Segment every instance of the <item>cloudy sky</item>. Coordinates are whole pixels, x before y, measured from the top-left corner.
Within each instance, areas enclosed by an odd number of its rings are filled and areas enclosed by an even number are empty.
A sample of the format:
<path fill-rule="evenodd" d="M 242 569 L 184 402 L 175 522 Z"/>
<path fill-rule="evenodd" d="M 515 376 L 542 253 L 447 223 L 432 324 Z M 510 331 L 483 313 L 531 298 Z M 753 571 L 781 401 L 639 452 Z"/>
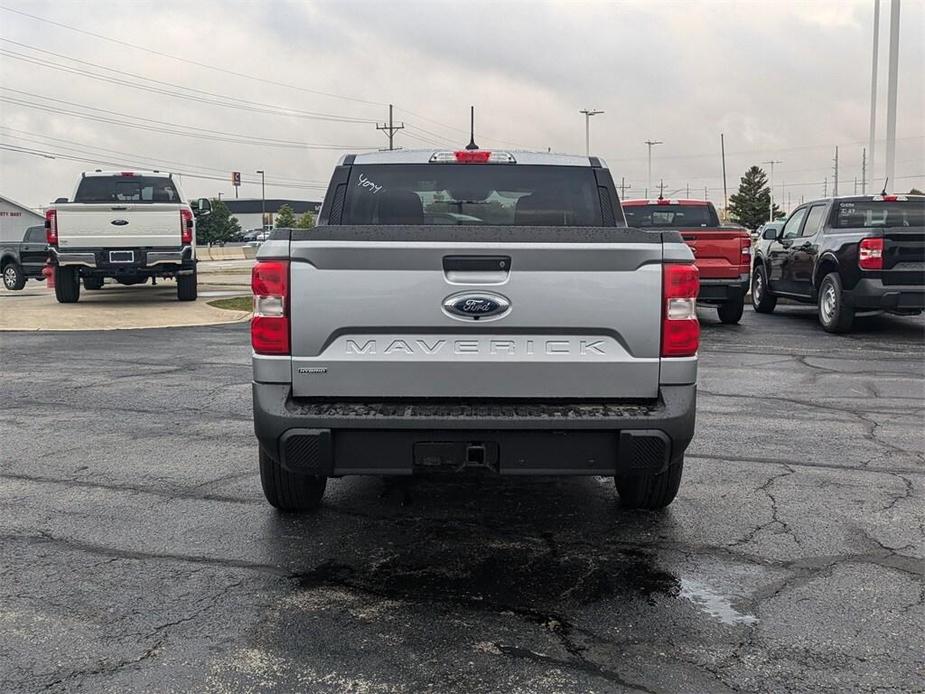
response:
<path fill-rule="evenodd" d="M 475 105 L 477 141 L 483 147 L 583 152 L 585 106 L 606 111 L 592 119 L 592 147 L 629 186 L 626 197 L 642 196 L 647 184 L 646 139 L 665 142 L 654 149 L 653 179 L 664 179 L 667 193 L 723 198 L 719 135 L 725 133 L 730 190 L 748 165 L 777 159 L 775 196 L 790 194 L 792 202 L 822 194 L 825 177 L 831 193 L 834 146 L 840 146 L 840 193 L 853 193 L 868 135 L 873 0 L 624 2 L 214 2 L 97 2 L 0 0 L 0 193 L 35 208 L 71 192 L 82 169 L 144 167 L 180 171 L 187 195 L 233 196 L 230 171 L 243 172 L 242 197 L 260 197 L 258 169 L 267 170 L 267 196 L 318 200 L 339 154 L 381 147 L 387 142 L 374 124 L 386 118 L 389 102 L 406 128 L 395 136 L 401 147 L 460 147 L 468 141 L 468 106 Z M 896 190 L 925 185 L 925 0 L 902 0 Z M 883 179 L 889 0 L 882 1 L 880 93 L 876 179 Z"/>

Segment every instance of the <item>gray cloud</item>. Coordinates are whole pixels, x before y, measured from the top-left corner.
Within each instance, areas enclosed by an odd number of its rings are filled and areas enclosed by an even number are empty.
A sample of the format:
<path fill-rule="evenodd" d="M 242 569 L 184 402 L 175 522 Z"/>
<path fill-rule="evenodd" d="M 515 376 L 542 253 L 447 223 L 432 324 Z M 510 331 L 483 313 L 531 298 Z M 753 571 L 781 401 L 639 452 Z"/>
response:
<path fill-rule="evenodd" d="M 629 2 L 617 3 L 435 2 L 225 3 L 215 1 L 122 5 L 132 11 L 114 12 L 112 3 L 18 3 L 15 8 L 66 24 L 241 73 L 375 103 L 345 100 L 229 75 L 122 46 L 1 11 L 0 36 L 179 85 L 232 95 L 240 99 L 366 119 L 384 119 L 389 101 L 409 126 L 396 140 L 405 147 L 465 144 L 469 104 L 476 105 L 479 144 L 582 151 L 584 135 L 580 107 L 593 106 L 607 110 L 592 121 L 593 149 L 633 186 L 630 195 L 642 194 L 646 179 L 645 138 L 665 140 L 656 150 L 654 177 L 664 178 L 669 192 L 691 186 L 692 193 L 721 198 L 719 132 L 726 132 L 730 185 L 752 163 L 779 158 L 777 183 L 786 182 L 794 200 L 821 194 L 835 145 L 840 144 L 842 192 L 852 192 L 868 127 L 871 2 Z M 0 142 L 83 157 L 86 147 L 132 153 L 173 168 L 222 177 L 237 169 L 254 181 L 254 169 L 267 169 L 271 195 L 318 198 L 338 153 L 208 141 L 121 127 L 1 103 L 2 125 L 42 137 L 2 129 Z M 231 109 L 109 84 L 0 56 L 0 85 L 132 115 L 224 132 L 287 140 L 381 147 L 386 140 L 369 124 L 335 123 Z M 925 185 L 925 30 L 925 2 L 904 0 L 897 157 L 897 188 Z M 36 207 L 70 191 L 79 172 L 93 164 L 0 151 L 2 192 Z M 185 177 L 189 195 L 232 193 L 229 183 Z M 880 138 L 885 131 L 885 79 L 888 9 L 882 14 Z M 259 188 L 250 184 L 241 194 L 259 196 Z M 31 51 L 2 43 L 3 48 L 35 56 Z"/>

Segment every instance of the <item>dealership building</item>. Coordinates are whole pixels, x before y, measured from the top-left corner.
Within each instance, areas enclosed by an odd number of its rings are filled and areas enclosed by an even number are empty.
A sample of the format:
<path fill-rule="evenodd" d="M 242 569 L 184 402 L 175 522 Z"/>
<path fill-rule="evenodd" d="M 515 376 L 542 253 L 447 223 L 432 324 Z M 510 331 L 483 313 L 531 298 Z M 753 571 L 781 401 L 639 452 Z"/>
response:
<path fill-rule="evenodd" d="M 0 194 L 0 242 L 17 242 L 22 240 L 26 229 L 32 226 L 44 225 L 44 217 L 35 211 Z"/>
<path fill-rule="evenodd" d="M 296 219 L 307 212 L 317 216 L 321 206 L 320 202 L 284 199 L 233 199 L 223 198 L 222 201 L 230 211 L 231 215 L 237 218 L 242 230 L 258 229 L 262 226 L 271 229 L 274 225 L 274 219 L 280 208 L 287 204 L 294 212 Z M 262 209 L 266 210 L 266 217 L 261 225 L 261 217 Z"/>

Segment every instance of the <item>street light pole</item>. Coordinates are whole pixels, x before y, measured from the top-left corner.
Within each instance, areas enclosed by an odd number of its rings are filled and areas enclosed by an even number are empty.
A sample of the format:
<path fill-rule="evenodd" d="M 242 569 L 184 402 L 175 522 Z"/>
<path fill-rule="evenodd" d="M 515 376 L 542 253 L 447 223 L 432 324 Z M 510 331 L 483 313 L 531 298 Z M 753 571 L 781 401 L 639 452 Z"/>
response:
<path fill-rule="evenodd" d="M 590 117 L 596 115 L 604 113 L 604 110 L 598 110 L 591 108 L 593 109 L 585 109 L 578 111 L 585 115 L 586 145 L 586 156 L 590 156 Z"/>
<path fill-rule="evenodd" d="M 256 173 L 261 175 L 261 207 L 262 213 L 261 230 L 265 230 L 266 226 L 266 214 L 265 181 L 265 170 L 257 170 Z"/>
<path fill-rule="evenodd" d="M 663 144 L 663 141 L 658 141 L 648 140 L 644 142 L 648 147 L 648 164 L 647 191 L 651 191 L 652 187 L 652 147 L 658 145 Z"/>
<path fill-rule="evenodd" d="M 782 163 L 780 160 L 769 160 L 761 163 L 770 165 L 769 201 L 769 221 L 773 221 L 773 217 L 774 197 L 773 193 L 774 179 L 774 165 Z"/>

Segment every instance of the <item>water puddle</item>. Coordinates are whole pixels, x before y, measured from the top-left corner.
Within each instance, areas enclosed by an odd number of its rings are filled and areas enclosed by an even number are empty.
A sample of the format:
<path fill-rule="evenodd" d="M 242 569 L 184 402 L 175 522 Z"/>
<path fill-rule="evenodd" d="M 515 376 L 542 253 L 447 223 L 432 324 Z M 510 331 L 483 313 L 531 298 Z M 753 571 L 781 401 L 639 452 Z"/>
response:
<path fill-rule="evenodd" d="M 703 611 L 727 625 L 737 625 L 741 624 L 752 626 L 758 622 L 758 617 L 740 612 L 733 607 L 729 598 L 714 591 L 711 587 L 698 581 L 682 578 L 679 596 L 689 601 Z"/>

